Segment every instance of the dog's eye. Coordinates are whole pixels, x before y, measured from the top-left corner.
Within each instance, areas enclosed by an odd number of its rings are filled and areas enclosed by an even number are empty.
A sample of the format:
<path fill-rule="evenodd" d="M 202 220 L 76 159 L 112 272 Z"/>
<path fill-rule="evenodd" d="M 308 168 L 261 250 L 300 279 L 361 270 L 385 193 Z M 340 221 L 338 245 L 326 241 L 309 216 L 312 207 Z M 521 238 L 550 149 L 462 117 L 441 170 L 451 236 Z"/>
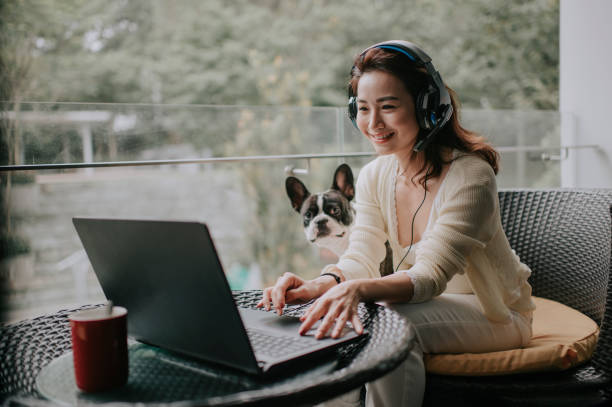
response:
<path fill-rule="evenodd" d="M 338 216 L 340 213 L 340 209 L 336 207 L 332 208 L 330 212 L 332 216 Z"/>
<path fill-rule="evenodd" d="M 310 220 L 312 217 L 312 213 L 309 211 L 308 211 L 304 214 L 304 218 L 307 220 Z"/>

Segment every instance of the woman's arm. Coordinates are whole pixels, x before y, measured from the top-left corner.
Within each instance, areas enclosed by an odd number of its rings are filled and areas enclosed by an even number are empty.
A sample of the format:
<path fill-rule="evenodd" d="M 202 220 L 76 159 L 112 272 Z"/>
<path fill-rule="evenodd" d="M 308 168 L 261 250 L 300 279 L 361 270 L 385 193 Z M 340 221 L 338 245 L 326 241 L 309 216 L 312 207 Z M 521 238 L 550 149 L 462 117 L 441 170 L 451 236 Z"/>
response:
<path fill-rule="evenodd" d="M 380 301 L 393 302 L 408 302 L 412 299 L 414 291 L 414 286 L 412 280 L 408 274 L 404 273 L 396 273 L 381 278 L 353 280 L 347 283 L 353 283 L 357 285 L 357 292 L 362 302 L 376 302 Z"/>
<path fill-rule="evenodd" d="M 357 179 L 355 205 L 356 213 L 355 222 L 351 229 L 349 246 L 337 263 L 337 267 L 342 270 L 346 279 L 369 278 L 380 277 L 380 265 L 387 253 L 385 243 L 388 239 L 382 205 L 385 205 L 385 179 L 389 166 L 387 157 L 380 157 L 369 163 L 361 170 Z"/>

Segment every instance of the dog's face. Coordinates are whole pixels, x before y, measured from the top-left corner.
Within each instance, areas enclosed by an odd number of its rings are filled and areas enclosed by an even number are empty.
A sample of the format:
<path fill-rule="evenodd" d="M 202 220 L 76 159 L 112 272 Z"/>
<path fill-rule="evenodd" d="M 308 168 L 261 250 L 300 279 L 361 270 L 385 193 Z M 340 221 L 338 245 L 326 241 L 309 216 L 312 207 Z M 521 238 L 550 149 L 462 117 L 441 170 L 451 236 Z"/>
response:
<path fill-rule="evenodd" d="M 350 229 L 354 219 L 354 211 L 350 203 L 354 196 L 354 185 L 352 171 L 348 165 L 342 164 L 335 171 L 331 188 L 324 192 L 311 194 L 303 183 L 295 177 L 287 177 L 286 182 L 286 190 L 293 208 L 301 215 L 306 236 L 309 241 L 321 247 L 326 247 L 338 255 L 341 255 L 348 245 L 348 240 Z"/>

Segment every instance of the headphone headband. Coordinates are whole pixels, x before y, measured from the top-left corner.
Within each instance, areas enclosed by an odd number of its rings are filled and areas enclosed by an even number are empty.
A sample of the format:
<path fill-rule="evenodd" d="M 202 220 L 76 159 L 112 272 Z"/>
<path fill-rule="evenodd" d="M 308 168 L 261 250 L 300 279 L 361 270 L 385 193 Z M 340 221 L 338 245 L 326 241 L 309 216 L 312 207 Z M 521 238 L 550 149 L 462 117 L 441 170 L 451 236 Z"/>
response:
<path fill-rule="evenodd" d="M 394 40 L 374 44 L 360 53 L 362 59 L 370 49 L 378 48 L 400 53 L 406 56 L 414 63 L 425 68 L 429 79 L 427 88 L 418 95 L 415 104 L 415 109 L 420 128 L 429 133 L 417 143 L 414 150 L 421 151 L 432 141 L 434 137 L 450 119 L 453 111 L 450 96 L 439 73 L 435 69 L 429 56 L 419 47 L 411 42 L 400 40 Z M 348 110 L 350 119 L 356 127 L 357 106 L 356 99 L 350 84 L 348 88 L 349 98 Z M 352 66 L 351 73 L 356 66 Z"/>
<path fill-rule="evenodd" d="M 414 62 L 418 64 L 424 65 L 427 63 L 431 62 L 431 58 L 419 47 L 415 44 L 407 41 L 399 40 L 393 40 L 391 41 L 387 41 L 375 44 L 369 47 L 362 51 L 360 55 L 362 56 L 371 49 L 376 48 L 380 48 L 393 50 L 401 53 L 405 55 Z"/>

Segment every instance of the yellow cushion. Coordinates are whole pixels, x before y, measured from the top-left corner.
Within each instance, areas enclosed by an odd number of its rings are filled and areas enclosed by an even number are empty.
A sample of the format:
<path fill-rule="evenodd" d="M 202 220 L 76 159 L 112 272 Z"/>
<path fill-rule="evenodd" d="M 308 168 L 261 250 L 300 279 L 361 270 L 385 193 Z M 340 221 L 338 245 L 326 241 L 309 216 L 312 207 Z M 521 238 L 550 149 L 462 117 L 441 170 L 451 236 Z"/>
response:
<path fill-rule="evenodd" d="M 530 342 L 523 348 L 512 350 L 486 353 L 444 354 L 425 354 L 425 362 L 427 371 L 431 373 L 447 375 L 472 376 L 493 375 L 553 370 L 563 370 L 579 364 L 589 359 L 592 355 L 595 349 L 599 333 L 599 327 L 593 320 L 576 310 L 557 302 L 543 298 L 533 297 L 536 307 L 533 316 L 533 336 Z"/>

